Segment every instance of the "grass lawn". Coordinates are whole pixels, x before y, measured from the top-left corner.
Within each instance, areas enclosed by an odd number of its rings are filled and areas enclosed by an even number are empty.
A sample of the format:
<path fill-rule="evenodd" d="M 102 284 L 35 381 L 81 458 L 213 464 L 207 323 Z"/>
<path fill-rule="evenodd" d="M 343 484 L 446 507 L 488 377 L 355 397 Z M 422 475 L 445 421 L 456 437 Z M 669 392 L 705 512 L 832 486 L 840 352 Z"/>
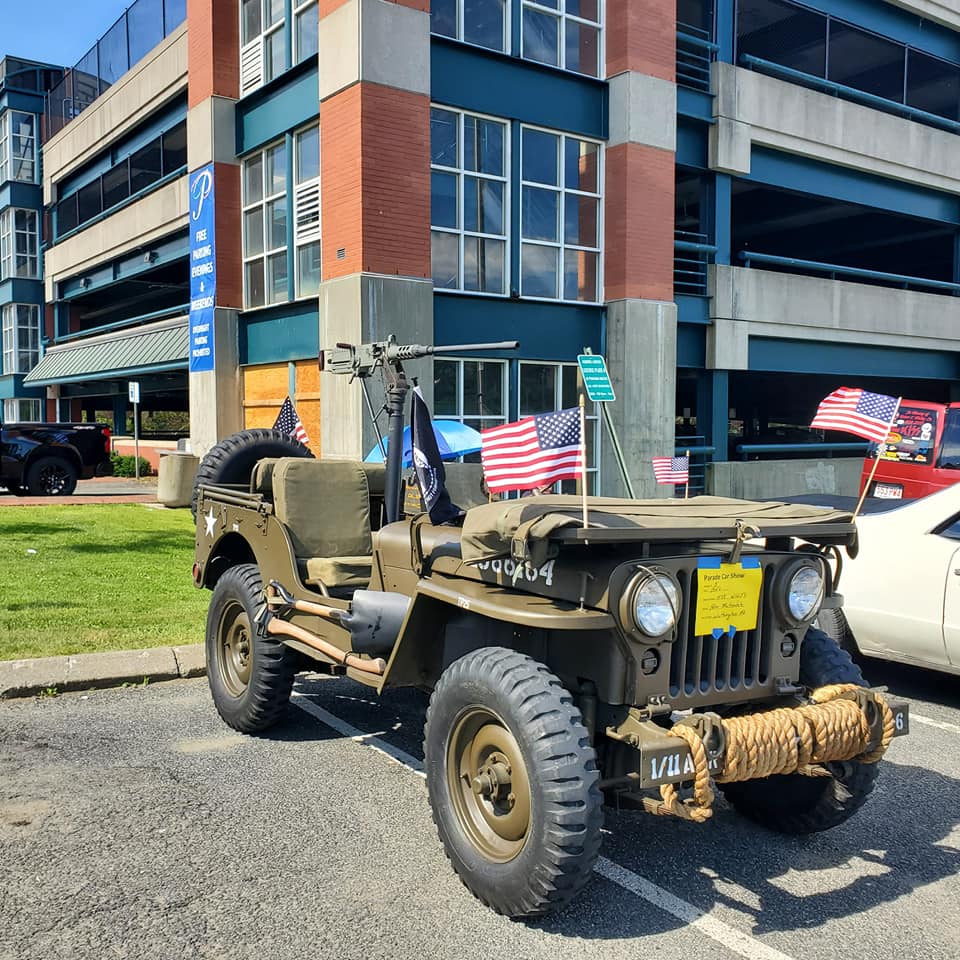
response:
<path fill-rule="evenodd" d="M 0 512 L 0 660 L 203 642 L 208 593 L 194 588 L 191 577 L 194 549 L 194 525 L 189 511 L 160 509 L 144 505 L 90 505 L 77 506 L 5 507 Z"/>

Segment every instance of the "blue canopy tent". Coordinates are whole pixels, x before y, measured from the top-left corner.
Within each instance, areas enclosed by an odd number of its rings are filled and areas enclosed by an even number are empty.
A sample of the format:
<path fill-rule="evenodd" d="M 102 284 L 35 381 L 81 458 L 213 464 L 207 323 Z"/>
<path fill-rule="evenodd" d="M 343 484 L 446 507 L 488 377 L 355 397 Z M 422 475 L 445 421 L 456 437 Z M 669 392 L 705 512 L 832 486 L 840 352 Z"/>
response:
<path fill-rule="evenodd" d="M 433 420 L 432 425 L 442 460 L 452 460 L 481 450 L 481 436 L 478 431 L 458 421 L 444 420 Z M 406 426 L 403 435 L 403 466 L 411 466 L 412 460 L 411 427 Z M 384 462 L 384 453 L 377 444 L 365 457 L 365 462 Z M 388 438 L 384 437 L 384 448 L 388 450 Z"/>

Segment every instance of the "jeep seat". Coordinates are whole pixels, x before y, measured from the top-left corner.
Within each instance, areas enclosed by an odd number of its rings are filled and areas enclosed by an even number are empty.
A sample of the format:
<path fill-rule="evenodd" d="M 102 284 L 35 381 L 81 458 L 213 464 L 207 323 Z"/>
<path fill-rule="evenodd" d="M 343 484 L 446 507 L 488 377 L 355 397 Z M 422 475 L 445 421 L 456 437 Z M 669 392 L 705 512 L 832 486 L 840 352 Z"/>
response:
<path fill-rule="evenodd" d="M 282 458 L 271 464 L 262 461 L 255 470 L 254 483 L 264 494 L 268 485 L 272 493 L 276 518 L 285 526 L 306 583 L 334 588 L 360 589 L 368 586 L 372 568 L 372 546 L 370 508 L 371 488 L 380 479 L 373 470 L 369 481 L 365 466 L 353 461 L 318 460 L 301 458 Z"/>

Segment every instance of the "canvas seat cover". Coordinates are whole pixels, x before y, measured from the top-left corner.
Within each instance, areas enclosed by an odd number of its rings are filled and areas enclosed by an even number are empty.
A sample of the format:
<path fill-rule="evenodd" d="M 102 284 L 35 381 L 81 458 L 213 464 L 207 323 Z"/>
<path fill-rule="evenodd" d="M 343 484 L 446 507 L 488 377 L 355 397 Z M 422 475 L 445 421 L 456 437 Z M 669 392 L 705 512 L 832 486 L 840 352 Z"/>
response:
<path fill-rule="evenodd" d="M 287 529 L 297 558 L 306 569 L 306 582 L 322 582 L 328 587 L 364 587 L 369 582 L 372 568 L 372 545 L 370 515 L 370 483 L 365 465 L 352 461 L 329 461 L 298 458 L 282 458 L 272 463 L 261 461 L 254 472 L 253 483 L 260 493 L 272 490 L 275 516 Z M 376 485 L 382 471 L 369 471 L 371 481 Z"/>

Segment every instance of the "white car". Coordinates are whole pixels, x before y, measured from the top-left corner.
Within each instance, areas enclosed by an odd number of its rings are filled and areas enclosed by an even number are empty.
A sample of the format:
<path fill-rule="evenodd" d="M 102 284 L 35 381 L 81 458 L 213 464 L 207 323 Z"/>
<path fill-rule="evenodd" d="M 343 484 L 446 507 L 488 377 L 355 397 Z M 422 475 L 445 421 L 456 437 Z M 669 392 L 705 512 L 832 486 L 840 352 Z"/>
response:
<path fill-rule="evenodd" d="M 854 646 L 862 655 L 960 674 L 960 483 L 929 496 L 881 513 L 872 513 L 858 518 L 859 552 L 853 561 L 844 555 L 839 590 L 844 599 L 842 610 L 821 610 L 817 624 L 841 645 Z"/>

